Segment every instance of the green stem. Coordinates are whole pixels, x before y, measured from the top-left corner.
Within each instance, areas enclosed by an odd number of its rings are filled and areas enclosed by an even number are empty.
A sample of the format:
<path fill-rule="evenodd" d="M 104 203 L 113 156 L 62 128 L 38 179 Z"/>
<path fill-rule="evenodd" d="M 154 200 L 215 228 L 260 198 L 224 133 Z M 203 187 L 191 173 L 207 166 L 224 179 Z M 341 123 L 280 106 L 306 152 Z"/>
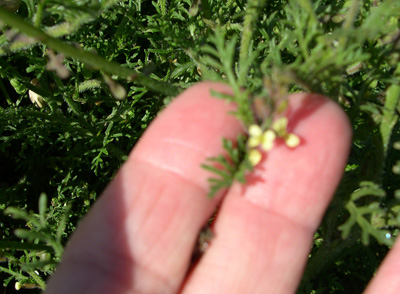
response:
<path fill-rule="evenodd" d="M 240 54 L 239 58 L 240 62 L 245 62 L 248 58 L 250 46 L 252 39 L 254 31 L 254 26 L 260 12 L 266 1 L 260 0 L 248 0 L 245 17 L 244 18 L 244 22 L 241 40 L 240 49 Z"/>
<path fill-rule="evenodd" d="M 0 273 L 1 271 L 9 274 L 15 277 L 18 277 L 20 279 L 27 279 L 28 277 L 21 274 L 17 272 L 11 270 L 7 268 L 3 267 L 0 266 Z"/>
<path fill-rule="evenodd" d="M 359 10 L 360 2 L 360 0 L 353 0 L 351 4 L 350 8 L 346 16 L 345 22 L 343 24 L 343 28 L 344 30 L 348 30 L 352 28 L 356 17 Z"/>
<path fill-rule="evenodd" d="M 351 5 L 346 15 L 345 21 L 344 22 L 342 26 L 342 30 L 345 32 L 346 31 L 351 31 L 354 25 L 354 22 L 358 13 L 360 4 L 360 0 L 352 0 Z M 348 35 L 344 35 L 339 37 L 339 45 L 340 43 L 342 48 L 348 45 L 349 39 Z M 337 49 L 338 48 L 334 49 L 337 50 Z"/>
<path fill-rule="evenodd" d="M 43 291 L 46 287 L 46 285 L 42 278 L 33 271 L 27 271 L 27 272 L 34 280 L 40 287 Z"/>
<path fill-rule="evenodd" d="M 159 0 L 159 5 L 162 16 L 165 16 L 167 13 L 167 5 L 166 0 Z"/>
<path fill-rule="evenodd" d="M 16 241 L 0 241 L 0 249 L 9 250 L 31 250 L 44 251 L 53 252 L 53 250 L 50 246 L 38 244 L 27 243 L 23 243 Z"/>
<path fill-rule="evenodd" d="M 42 0 L 37 6 L 37 10 L 34 19 L 34 26 L 39 29 L 42 19 L 43 12 L 46 1 L 44 0 Z"/>
<path fill-rule="evenodd" d="M 46 34 L 42 31 L 34 27 L 27 23 L 21 18 L 1 8 L 0 9 L 0 17 L 1 21 L 9 25 L 18 29 L 22 32 L 31 37 L 38 39 L 38 40 L 54 50 L 62 53 L 68 57 L 75 58 L 97 69 L 107 73 L 117 75 L 126 79 L 137 83 L 145 87 L 150 90 L 169 96 L 175 96 L 179 94 L 180 89 L 170 84 L 152 79 L 134 70 L 122 66 L 117 63 L 106 60 L 100 56 L 66 44 L 65 43 Z"/>
<path fill-rule="evenodd" d="M 396 124 L 397 124 L 398 118 L 396 111 L 400 101 L 400 85 L 396 84 L 392 84 L 387 90 L 386 93 L 385 106 L 384 104 L 382 120 L 380 126 L 380 133 L 381 133 L 384 150 L 384 154 L 386 155 L 390 141 L 392 131 Z M 400 75 L 400 65 L 398 65 L 395 71 L 394 75 Z"/>
<path fill-rule="evenodd" d="M 298 4 L 302 7 L 300 8 L 303 9 L 306 11 L 310 18 L 311 23 L 313 24 L 317 22 L 318 22 L 318 20 L 316 14 L 315 14 L 313 6 L 311 1 L 309 0 L 298 0 Z"/>

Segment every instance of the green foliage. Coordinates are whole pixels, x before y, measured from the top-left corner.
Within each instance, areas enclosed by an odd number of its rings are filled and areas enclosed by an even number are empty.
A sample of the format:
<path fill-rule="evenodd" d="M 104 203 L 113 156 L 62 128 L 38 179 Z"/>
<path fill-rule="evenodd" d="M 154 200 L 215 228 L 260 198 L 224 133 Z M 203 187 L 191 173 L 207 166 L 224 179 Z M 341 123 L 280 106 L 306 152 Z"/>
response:
<path fill-rule="evenodd" d="M 226 153 L 225 155 L 221 155 L 207 159 L 210 164 L 203 164 L 202 167 L 210 171 L 218 176 L 217 178 L 209 178 L 210 190 L 208 194 L 210 198 L 214 197 L 217 192 L 224 188 L 229 188 L 235 180 L 241 183 L 245 183 L 245 178 L 246 172 L 252 171 L 252 167 L 246 156 L 246 143 L 247 139 L 244 135 L 239 135 L 236 141 L 237 145 L 233 145 L 232 141 L 223 139 L 223 147 Z"/>
<path fill-rule="evenodd" d="M 218 26 L 215 30 L 215 36 L 211 36 L 209 41 L 215 46 L 206 45 L 201 48 L 201 52 L 205 53 L 200 59 L 201 62 L 200 67 L 201 72 L 205 75 L 205 79 L 219 80 L 223 81 L 222 77 L 225 77 L 230 86 L 232 87 L 233 95 L 225 95 L 214 93 L 214 95 L 237 103 L 238 108 L 235 114 L 247 127 L 254 122 L 254 117 L 251 108 L 249 97 L 252 93 L 247 89 L 242 90 L 249 80 L 248 73 L 252 64 L 257 59 L 257 52 L 251 52 L 246 60 L 239 65 L 236 63 L 234 64 L 237 39 L 234 37 L 225 43 L 225 33 Z"/>
<path fill-rule="evenodd" d="M 33 287 L 33 285 L 41 289 L 45 288 L 44 274 L 48 274 L 52 272 L 53 267 L 60 261 L 63 250 L 62 237 L 65 237 L 65 229 L 67 224 L 69 212 L 71 207 L 65 207 L 62 211 L 47 207 L 47 195 L 41 194 L 39 201 L 39 214 L 32 213 L 28 213 L 23 209 L 10 207 L 5 210 L 4 213 L 11 216 L 15 219 L 21 219 L 25 221 L 26 225 L 29 229 L 16 229 L 15 234 L 18 238 L 25 239 L 29 243 L 23 243 L 12 241 L 0 241 L 0 247 L 8 264 L 8 268 L 0 267 L 0 270 L 12 276 L 3 282 L 6 287 L 13 277 L 16 281 L 16 287 Z M 22 253 L 17 254 L 20 250 Z"/>
<path fill-rule="evenodd" d="M 400 5 L 398 1 L 340 1 L 276 1 L 272 3 L 248 1 L 241 35 L 229 26 L 216 26 L 214 36 L 209 37 L 209 43 L 199 51 L 200 57 L 197 61 L 200 65 L 201 71 L 206 78 L 225 81 L 233 87 L 233 95 L 215 95 L 238 103 L 238 110 L 235 114 L 247 127 L 257 121 L 257 113 L 252 114 L 255 104 L 254 97 L 263 97 L 268 114 L 278 111 L 276 100 L 284 100 L 287 93 L 302 90 L 324 94 L 339 102 L 347 112 L 354 127 L 354 143 L 346 173 L 331 206 L 319 231 L 319 238 L 313 250 L 299 293 L 334 293 L 350 289 L 338 280 L 334 284 L 332 277 L 340 275 L 338 270 L 332 271 L 334 267 L 358 269 L 353 262 L 348 260 L 348 251 L 362 252 L 366 250 L 354 250 L 361 245 L 369 246 L 368 253 L 371 258 L 365 268 L 365 274 L 353 292 L 361 292 L 382 258 L 385 246 L 391 246 L 398 233 L 400 223 L 399 210 L 399 179 L 392 171 L 398 171 L 398 153 L 392 146 L 399 137 L 398 114 L 400 109 L 399 74 L 398 70 L 399 52 L 399 21 Z M 211 170 L 221 176 L 220 187 L 224 189 L 223 183 L 230 183 L 226 166 L 223 172 L 219 169 Z M 263 129 L 268 128 L 271 121 L 261 121 Z M 212 188 L 213 194 L 218 186 L 214 184 Z M 349 272 L 345 279 L 351 280 Z M 221 166 L 224 157 L 219 157 Z"/>
<path fill-rule="evenodd" d="M 8 214 L 0 216 L 0 243 L 1 277 L 6 288 L 13 281 L 26 288 L 44 287 L 44 281 L 52 272 L 61 255 L 63 246 L 81 218 L 118 169 L 153 118 L 178 92 L 203 79 L 223 81 L 231 86 L 233 95 L 212 94 L 236 103 L 238 107 L 234 115 L 247 127 L 259 123 L 264 130 L 270 127 L 272 114 L 280 111 L 288 94 L 301 90 L 323 94 L 340 103 L 347 113 L 353 125 L 354 134 L 352 150 L 344 177 L 318 231 L 299 293 L 360 293 L 397 235 L 400 224 L 399 210 L 400 194 L 399 125 L 400 69 L 399 62 L 400 2 L 396 0 L 357 0 L 335 1 L 320 0 L 228 1 L 105 0 L 59 1 L 14 0 L 17 6 L 0 8 L 0 133 L 0 209 Z M 233 181 L 243 182 L 251 168 L 245 134 L 233 142 L 223 140 L 224 154 L 208 160 L 203 166 L 214 174 L 210 180 L 210 196 L 231 185 Z M 43 193 L 48 194 L 49 206 L 45 204 Z M 39 201 L 39 213 L 29 212 L 35 210 Z M 19 230 L 26 225 L 30 230 Z"/>
<path fill-rule="evenodd" d="M 199 79 L 191 74 L 197 71 L 193 65 L 178 72 L 182 65 L 176 59 L 186 64 L 189 58 L 181 49 L 181 44 L 171 48 L 157 30 L 167 24 L 182 27 L 183 19 L 164 18 L 164 23 L 158 23 L 159 17 L 153 5 L 139 1 L 127 1 L 109 6 L 103 1 L 88 1 L 46 2 L 26 1 L 21 3 L 18 12 L 28 26 L 27 34 L 36 26 L 40 36 L 64 37 L 56 40 L 62 44 L 62 49 L 79 46 L 79 50 L 95 56 L 105 64 L 111 61 L 117 66 L 108 71 L 107 67 L 93 66 L 81 59 L 82 55 L 65 58 L 72 54 L 58 50 L 47 43 L 36 42 L 16 48 L 15 41 L 26 41 L 25 37 L 3 24 L 0 34 L 0 49 L 4 53 L 0 58 L 0 94 L 3 98 L 0 103 L 0 211 L 1 241 L 9 245 L 1 249 L 0 257 L 6 270 L 0 273 L 4 285 L 11 289 L 10 281 L 19 281 L 23 288 L 42 287 L 20 265 L 40 260 L 36 247 L 23 247 L 23 254 L 18 248 L 37 242 L 43 252 L 51 255 L 52 263 L 46 264 L 46 271 L 41 271 L 38 264 L 39 277 L 42 282 L 52 273 L 57 262 L 52 247 L 43 247 L 46 242 L 27 239 L 21 244 L 13 232 L 26 224 L 24 220 L 15 221 L 2 213 L 10 206 L 29 211 L 36 208 L 41 193 L 46 193 L 50 200 L 50 213 L 47 221 L 57 223 L 67 207 L 72 206 L 60 244 L 64 245 L 68 237 L 75 229 L 77 223 L 114 175 L 147 126 L 169 97 L 156 93 L 168 89 L 178 89 L 180 84 L 187 86 Z M 170 7 L 169 13 L 179 16 L 190 6 L 178 2 Z M 44 102 L 42 108 L 30 102 L 31 92 L 40 95 Z M 57 226 L 49 226 L 46 230 L 36 229 L 42 234 L 57 235 Z M 137 76 L 122 78 L 121 69 L 145 77 L 145 84 Z M 114 97 L 122 90 L 126 92 L 126 98 L 118 101 Z M 70 77 L 64 78 L 59 76 L 59 69 L 67 69 Z M 54 50 L 56 60 L 52 59 L 50 48 Z M 181 40 L 181 36 L 171 35 L 174 39 Z M 49 64 L 53 64 L 53 70 L 49 70 Z M 57 56 L 61 62 L 57 63 Z"/>
<path fill-rule="evenodd" d="M 394 243 L 390 239 L 391 235 L 389 232 L 375 227 L 371 220 L 365 217 L 367 215 L 374 217 L 374 215 L 378 217 L 376 214 L 381 212 L 379 206 L 379 202 L 373 202 L 368 204 L 368 206 L 361 207 L 357 207 L 355 203 L 362 198 L 370 196 L 383 197 L 385 196 L 385 191 L 373 183 L 369 182 L 362 182 L 359 189 L 355 190 L 351 195 L 350 200 L 347 204 L 346 207 L 350 214 L 349 219 L 342 225 L 338 228 L 342 231 L 342 237 L 347 238 L 353 226 L 357 223 L 361 227 L 362 233 L 362 238 L 361 240 L 364 245 L 368 245 L 370 235 L 374 237 L 379 241 L 387 245 L 391 245 Z M 381 219 L 380 223 L 385 225 L 385 220 Z"/>

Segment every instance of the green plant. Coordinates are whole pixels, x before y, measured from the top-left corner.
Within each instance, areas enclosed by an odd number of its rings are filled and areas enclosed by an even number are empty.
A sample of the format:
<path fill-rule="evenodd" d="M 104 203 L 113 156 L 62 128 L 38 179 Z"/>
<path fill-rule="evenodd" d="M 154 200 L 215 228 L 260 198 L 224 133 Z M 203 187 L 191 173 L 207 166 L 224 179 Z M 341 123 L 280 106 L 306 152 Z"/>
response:
<path fill-rule="evenodd" d="M 0 268 L 4 272 L 8 273 L 17 280 L 16 284 L 16 288 L 25 287 L 32 287 L 36 284 L 38 288 L 45 289 L 45 282 L 38 272 L 39 270 L 44 273 L 51 273 L 51 269 L 60 261 L 63 250 L 62 239 L 67 222 L 68 215 L 71 207 L 66 207 L 63 212 L 52 208 L 48 211 L 47 202 L 47 195 L 41 194 L 39 201 L 39 214 L 27 213 L 22 209 L 10 207 L 3 212 L 10 215 L 15 219 L 21 219 L 25 221 L 26 225 L 29 229 L 16 229 L 15 234 L 17 237 L 28 241 L 28 243 L 23 243 L 12 241 L 0 241 L 0 245 L 1 249 L 12 249 L 24 252 L 17 259 L 15 255 L 5 254 L 10 264 L 9 268 Z M 20 267 L 20 271 L 14 271 L 12 265 L 16 265 Z M 25 271 L 29 276 L 23 274 Z"/>
<path fill-rule="evenodd" d="M 52 271 L 60 253 L 52 247 L 51 239 L 61 247 L 75 228 L 77 222 L 114 174 L 156 113 L 184 88 L 202 79 L 221 81 L 231 85 L 233 95 L 213 94 L 234 102 L 239 106 L 234 114 L 249 131 L 234 142 L 223 140 L 225 154 L 205 162 L 204 167 L 214 173 L 210 180 L 210 197 L 236 180 L 243 182 L 245 174 L 258 162 L 255 147 L 275 136 L 284 137 L 288 145 L 296 146 L 295 134 L 286 133 L 283 120 L 280 127 L 270 118 L 285 109 L 287 94 L 301 90 L 323 94 L 338 102 L 349 116 L 354 132 L 352 150 L 343 179 L 315 237 L 315 243 L 298 293 L 335 293 L 344 291 L 361 292 L 398 233 L 399 223 L 399 129 L 398 116 L 400 109 L 399 22 L 400 2 L 393 0 L 358 0 L 336 1 L 319 0 L 231 1 L 112 1 L 44 1 L 22 0 L 18 12 L 12 13 L 0 7 L 0 91 L 4 98 L 0 103 L 0 210 L 12 206 L 17 208 L 5 211 L 21 217 L 25 222 L 14 221 L 4 215 L 0 219 L 3 246 L 1 253 L 8 266 L 3 268 L 5 287 L 14 279 L 25 285 L 43 286 L 43 281 Z M 37 264 L 38 274 L 22 264 L 37 262 L 37 252 L 46 252 L 51 263 Z M 19 225 L 36 224 L 19 237 L 28 237 L 22 244 L 12 233 Z M 53 224 L 65 217 L 66 226 L 60 236 Z M 52 200 L 48 212 L 44 213 L 42 191 Z M 34 209 L 40 199 L 40 214 L 22 212 Z M 64 208 L 73 205 L 68 214 Z"/>

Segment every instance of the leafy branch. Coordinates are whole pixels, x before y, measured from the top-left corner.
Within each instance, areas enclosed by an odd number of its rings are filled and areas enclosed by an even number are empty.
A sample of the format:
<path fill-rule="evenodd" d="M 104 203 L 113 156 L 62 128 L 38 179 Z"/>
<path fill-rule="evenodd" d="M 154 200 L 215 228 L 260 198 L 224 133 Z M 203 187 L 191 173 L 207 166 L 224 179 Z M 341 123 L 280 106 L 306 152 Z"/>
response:
<path fill-rule="evenodd" d="M 254 66 L 254 62 L 258 56 L 259 52 L 257 51 L 251 51 L 246 61 L 242 62 L 241 66 L 234 62 L 236 53 L 237 38 L 233 37 L 229 40 L 225 41 L 226 33 L 227 32 L 218 27 L 215 30 L 215 34 L 210 37 L 210 45 L 206 45 L 202 47 L 201 51 L 203 54 L 200 58 L 201 63 L 200 64 L 201 72 L 205 79 L 225 81 L 230 85 L 233 91 L 233 95 L 229 95 L 214 93 L 213 94 L 217 97 L 226 99 L 237 104 L 237 109 L 234 113 L 237 118 L 246 126 L 248 126 L 255 122 L 251 106 L 250 93 L 249 89 L 245 87 L 249 77 L 248 73 L 251 66 Z"/>
<path fill-rule="evenodd" d="M 240 54 L 239 59 L 242 63 L 248 60 L 249 55 L 251 55 L 253 35 L 255 31 L 255 27 L 254 27 L 257 22 L 259 14 L 262 10 L 262 9 L 265 4 L 266 0 L 249 0 L 247 6 L 246 13 L 244 17 L 243 29 L 241 39 Z"/>
<path fill-rule="evenodd" d="M 218 191 L 225 188 L 229 188 L 235 180 L 241 183 L 245 183 L 245 173 L 252 170 L 252 166 L 247 158 L 246 142 L 247 140 L 246 136 L 239 135 L 236 141 L 236 147 L 233 142 L 225 139 L 222 140 L 224 150 L 227 154 L 206 159 L 210 164 L 203 164 L 202 167 L 214 173 L 217 177 L 213 177 L 209 179 L 210 187 L 208 197 L 211 198 L 215 196 Z"/>
<path fill-rule="evenodd" d="M 105 60 L 104 58 L 96 54 L 91 53 L 67 44 L 45 33 L 41 30 L 27 23 L 21 18 L 11 13 L 0 7 L 0 17 L 3 22 L 13 27 L 18 29 L 25 34 L 45 44 L 57 52 L 62 53 L 67 57 L 74 58 L 108 74 L 113 74 L 125 78 L 129 81 L 135 82 L 153 91 L 161 93 L 168 96 L 175 96 L 179 93 L 179 89 L 172 85 L 161 81 L 157 81 L 145 75 L 134 70 L 120 65 L 114 62 Z"/>
<path fill-rule="evenodd" d="M 42 277 L 32 269 L 39 269 L 43 272 L 47 272 L 49 266 L 58 263 L 63 253 L 63 248 L 62 239 L 71 207 L 66 207 L 63 214 L 58 222 L 55 237 L 51 233 L 52 229 L 49 226 L 48 220 L 54 217 L 47 207 L 47 195 L 41 194 L 39 201 L 39 214 L 29 213 L 22 209 L 10 207 L 5 210 L 4 213 L 11 216 L 15 219 L 20 219 L 24 220 L 30 229 L 15 229 L 15 235 L 20 238 L 28 241 L 28 243 L 22 243 L 6 241 L 0 241 L 0 248 L 3 250 L 20 250 L 29 251 L 24 258 L 20 261 L 9 255 L 9 263 L 18 265 L 23 271 L 27 272 L 40 289 L 45 289 L 45 283 Z M 31 282 L 28 277 L 19 274 L 11 270 L 6 271 L 10 274 L 22 285 Z M 40 260 L 37 260 L 37 255 L 40 255 Z M 4 268 L 0 268 L 0 270 L 4 270 Z"/>
<path fill-rule="evenodd" d="M 380 229 L 375 227 L 371 224 L 371 216 L 377 213 L 385 213 L 381 207 L 379 201 L 375 201 L 365 206 L 359 207 L 355 203 L 363 198 L 372 196 L 381 198 L 385 196 L 385 191 L 380 188 L 375 184 L 371 182 L 364 182 L 360 184 L 360 188 L 352 193 L 350 197 L 350 201 L 347 203 L 346 208 L 349 212 L 350 216 L 346 222 L 338 228 L 342 231 L 342 238 L 346 239 L 349 235 L 352 227 L 356 224 L 360 226 L 362 233 L 362 241 L 364 245 L 368 245 L 370 235 L 376 238 L 379 242 L 389 246 L 393 244 L 393 242 L 390 238 L 387 238 L 389 231 Z M 366 217 L 369 216 L 369 219 Z"/>

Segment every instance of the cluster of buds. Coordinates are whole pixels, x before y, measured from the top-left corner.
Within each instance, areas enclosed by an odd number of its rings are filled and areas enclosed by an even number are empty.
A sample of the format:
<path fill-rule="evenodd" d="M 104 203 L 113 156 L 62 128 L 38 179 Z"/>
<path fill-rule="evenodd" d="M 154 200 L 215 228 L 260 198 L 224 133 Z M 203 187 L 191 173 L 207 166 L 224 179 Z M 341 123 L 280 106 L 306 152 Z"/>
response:
<path fill-rule="evenodd" d="M 259 125 L 254 124 L 250 126 L 248 130 L 249 134 L 249 138 L 247 143 L 249 150 L 248 157 L 251 164 L 255 166 L 261 161 L 262 155 L 261 151 L 257 148 L 260 146 L 264 151 L 268 151 L 273 148 L 275 139 L 278 137 L 282 138 L 288 147 L 293 148 L 299 145 L 301 139 L 296 135 L 287 131 L 288 120 L 287 117 L 281 117 L 274 122 L 273 121 L 272 127 L 264 131 L 262 129 Z"/>

